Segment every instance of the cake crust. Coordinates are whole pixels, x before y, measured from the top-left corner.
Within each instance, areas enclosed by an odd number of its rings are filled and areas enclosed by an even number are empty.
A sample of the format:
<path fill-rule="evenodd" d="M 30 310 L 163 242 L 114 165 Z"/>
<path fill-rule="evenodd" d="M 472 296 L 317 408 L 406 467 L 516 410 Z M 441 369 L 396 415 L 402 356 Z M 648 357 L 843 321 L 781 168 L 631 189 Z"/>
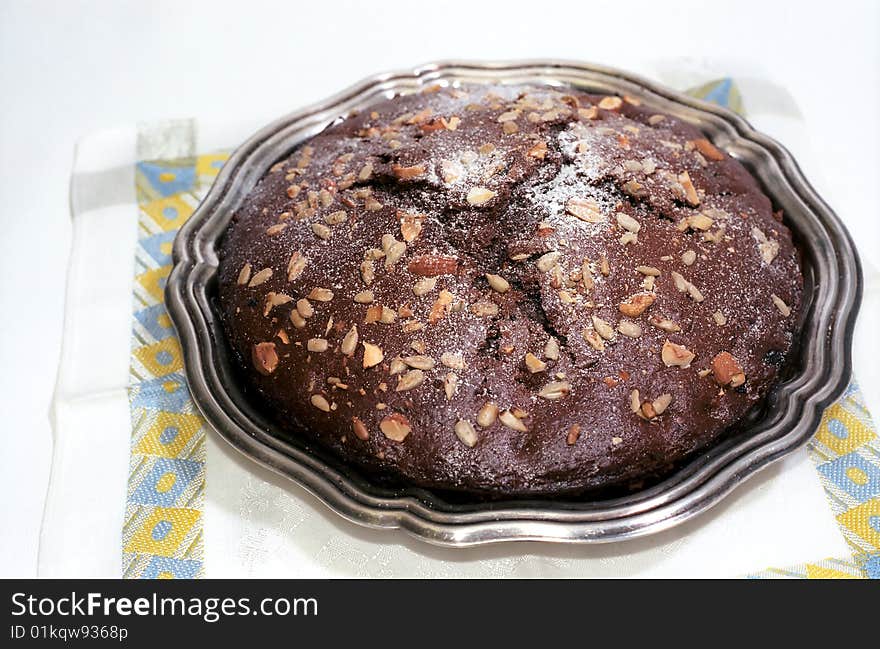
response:
<path fill-rule="evenodd" d="M 556 495 L 633 482 L 660 475 L 689 454 L 707 446 L 765 396 L 778 377 L 796 327 L 803 283 L 792 236 L 750 172 L 690 125 L 627 98 L 540 87 L 465 86 L 392 98 L 328 127 L 277 164 L 262 179 L 233 218 L 220 249 L 219 302 L 225 330 L 245 382 L 282 429 L 317 442 L 368 473 L 392 476 L 406 484 L 494 495 Z"/>

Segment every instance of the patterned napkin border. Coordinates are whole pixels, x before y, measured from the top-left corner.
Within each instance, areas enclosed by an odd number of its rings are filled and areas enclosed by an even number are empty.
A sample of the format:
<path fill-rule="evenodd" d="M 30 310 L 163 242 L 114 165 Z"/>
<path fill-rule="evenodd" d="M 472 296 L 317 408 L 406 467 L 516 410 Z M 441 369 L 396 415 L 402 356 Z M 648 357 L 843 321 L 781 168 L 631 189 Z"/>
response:
<path fill-rule="evenodd" d="M 174 236 L 204 196 L 229 154 L 221 152 L 199 155 L 196 151 L 196 124 L 192 119 L 162 122 L 139 130 L 136 187 L 139 215 L 135 278 L 133 284 L 134 310 L 129 392 L 132 426 L 132 437 L 125 519 L 123 529 L 123 575 L 127 578 L 198 578 L 204 576 L 202 511 L 205 494 L 206 426 L 190 397 L 183 371 L 182 353 L 164 304 L 164 285 L 171 268 L 171 248 Z M 853 557 L 823 560 L 781 569 L 768 569 L 748 576 L 762 578 L 880 578 L 880 442 L 858 387 L 853 380 L 843 397 L 826 411 L 818 432 L 807 446 L 840 527 L 853 551 Z M 732 79 L 721 79 L 688 91 L 694 96 L 743 112 L 742 99 Z"/>

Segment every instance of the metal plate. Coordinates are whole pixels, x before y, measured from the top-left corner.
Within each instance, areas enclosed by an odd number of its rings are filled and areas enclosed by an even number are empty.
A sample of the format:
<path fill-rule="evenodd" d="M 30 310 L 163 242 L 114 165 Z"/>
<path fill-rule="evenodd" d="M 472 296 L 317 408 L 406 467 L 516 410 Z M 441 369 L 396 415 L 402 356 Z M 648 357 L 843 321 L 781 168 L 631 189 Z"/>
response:
<path fill-rule="evenodd" d="M 400 528 L 428 542 L 449 546 L 466 546 L 503 541 L 607 542 L 656 532 L 673 526 L 711 507 L 747 478 L 806 443 L 818 426 L 823 410 L 843 392 L 850 377 L 852 332 L 861 296 L 862 276 L 855 248 L 843 225 L 807 182 L 791 155 L 777 142 L 753 130 L 744 119 L 725 109 L 696 100 L 626 73 L 582 63 L 554 61 L 498 63 L 444 62 L 372 77 L 320 103 L 289 115 L 260 130 L 234 152 L 201 205 L 180 231 L 174 243 L 174 267 L 166 286 L 166 302 L 182 344 L 187 376 L 193 399 L 211 426 L 230 444 L 257 462 L 301 484 L 339 514 L 355 522 L 375 528 Z M 272 164 L 339 117 L 385 97 L 417 90 L 427 85 L 460 83 L 570 85 L 590 92 L 626 94 L 698 126 L 714 144 L 737 158 L 757 177 L 777 208 L 782 208 L 802 255 L 805 286 L 799 343 L 790 355 L 784 379 L 733 435 L 688 462 L 662 483 L 625 497 L 585 501 L 530 500 L 451 502 L 438 494 L 417 488 L 396 490 L 380 487 L 327 453 L 274 432 L 267 420 L 247 402 L 238 386 L 213 300 L 216 295 L 218 246 L 233 212 Z"/>

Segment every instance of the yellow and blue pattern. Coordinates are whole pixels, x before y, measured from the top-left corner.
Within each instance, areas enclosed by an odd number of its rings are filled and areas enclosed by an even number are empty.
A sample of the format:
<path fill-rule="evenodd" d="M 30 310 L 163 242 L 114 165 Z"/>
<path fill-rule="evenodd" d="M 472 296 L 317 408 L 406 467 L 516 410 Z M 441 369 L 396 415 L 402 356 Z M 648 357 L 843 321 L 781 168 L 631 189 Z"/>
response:
<path fill-rule="evenodd" d="M 123 530 L 123 575 L 128 578 L 195 578 L 203 576 L 203 551 L 202 512 L 205 484 L 205 424 L 190 397 L 183 371 L 182 353 L 164 304 L 164 285 L 172 266 L 171 247 L 176 233 L 209 188 L 228 154 L 216 153 L 183 158 L 143 161 L 137 164 L 136 185 L 139 210 L 139 227 L 134 284 L 134 309 L 130 396 L 132 439 L 126 515 Z M 880 578 L 880 442 L 856 383 L 852 382 L 842 397 L 825 412 L 821 426 L 807 447 L 829 499 L 831 511 L 853 551 L 852 557 L 823 560 L 784 568 L 771 568 L 750 576 L 765 578 Z M 690 94 L 745 113 L 740 93 L 731 79 L 721 79 L 692 90 Z"/>
<path fill-rule="evenodd" d="M 164 287 L 172 265 L 171 249 L 177 231 L 190 215 L 218 172 L 228 154 L 213 154 L 182 159 L 142 161 L 137 164 L 136 177 L 139 223 L 135 278 L 133 284 L 134 308 L 130 393 L 132 440 L 126 511 L 123 533 L 123 575 L 130 578 L 195 578 L 203 575 L 203 550 L 202 513 L 205 473 L 205 424 L 191 400 L 184 375 L 181 349 L 164 304 Z"/>

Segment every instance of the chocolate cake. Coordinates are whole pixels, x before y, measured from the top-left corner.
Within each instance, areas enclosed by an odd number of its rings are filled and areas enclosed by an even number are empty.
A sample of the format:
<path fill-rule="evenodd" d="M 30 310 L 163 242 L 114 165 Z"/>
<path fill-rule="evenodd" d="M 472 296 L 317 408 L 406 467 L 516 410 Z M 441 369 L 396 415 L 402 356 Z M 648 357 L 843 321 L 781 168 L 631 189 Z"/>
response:
<path fill-rule="evenodd" d="M 625 96 L 596 96 L 565 88 L 476 86 L 434 88 L 385 100 L 329 126 L 269 169 L 232 220 L 220 250 L 219 303 L 230 347 L 237 357 L 245 386 L 283 431 L 322 445 L 364 474 L 390 477 L 403 484 L 489 495 L 560 495 L 661 476 L 685 457 L 708 446 L 766 396 L 778 377 L 796 329 L 803 280 L 789 230 L 749 172 L 693 126 Z"/>

